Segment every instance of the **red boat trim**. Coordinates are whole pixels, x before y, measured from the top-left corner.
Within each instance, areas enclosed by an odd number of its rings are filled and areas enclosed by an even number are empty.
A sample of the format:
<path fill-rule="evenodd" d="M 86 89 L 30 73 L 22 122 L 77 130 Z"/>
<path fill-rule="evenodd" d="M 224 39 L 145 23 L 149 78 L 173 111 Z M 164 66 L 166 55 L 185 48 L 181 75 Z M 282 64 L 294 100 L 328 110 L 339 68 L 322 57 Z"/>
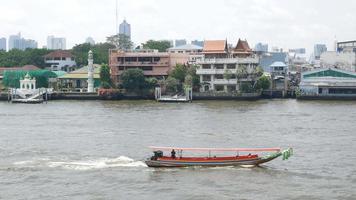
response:
<path fill-rule="evenodd" d="M 153 150 L 173 150 L 196 151 L 204 151 L 209 152 L 207 151 L 224 152 L 232 151 L 235 152 L 277 152 L 281 151 L 281 148 L 189 148 L 171 147 L 162 147 L 150 146 L 149 148 Z"/>

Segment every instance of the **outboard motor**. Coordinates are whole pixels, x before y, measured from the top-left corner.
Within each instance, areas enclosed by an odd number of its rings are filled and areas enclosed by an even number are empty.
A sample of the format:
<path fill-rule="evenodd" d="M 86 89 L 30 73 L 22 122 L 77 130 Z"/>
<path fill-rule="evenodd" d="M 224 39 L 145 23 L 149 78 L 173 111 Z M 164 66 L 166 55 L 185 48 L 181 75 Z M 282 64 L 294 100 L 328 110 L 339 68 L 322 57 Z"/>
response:
<path fill-rule="evenodd" d="M 159 151 L 154 151 L 153 154 L 154 152 L 154 156 L 151 157 L 151 160 L 156 160 L 161 157 L 163 157 L 163 151 L 157 150 Z"/>

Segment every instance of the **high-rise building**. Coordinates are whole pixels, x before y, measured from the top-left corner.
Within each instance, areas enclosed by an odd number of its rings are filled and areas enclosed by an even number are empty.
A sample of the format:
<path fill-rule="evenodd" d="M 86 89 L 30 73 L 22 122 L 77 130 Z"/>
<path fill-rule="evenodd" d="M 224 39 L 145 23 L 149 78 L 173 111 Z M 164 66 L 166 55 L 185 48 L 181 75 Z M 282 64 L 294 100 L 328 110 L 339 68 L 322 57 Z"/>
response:
<path fill-rule="evenodd" d="M 306 49 L 304 48 L 298 48 L 294 49 L 289 49 L 290 54 L 291 53 L 304 54 L 306 53 Z"/>
<path fill-rule="evenodd" d="M 268 44 L 257 43 L 255 46 L 255 47 L 254 51 L 259 52 L 268 52 Z"/>
<path fill-rule="evenodd" d="M 316 60 L 319 60 L 322 53 L 327 51 L 327 48 L 325 44 L 315 44 L 314 47 L 314 56 Z"/>
<path fill-rule="evenodd" d="M 11 35 L 9 38 L 9 50 L 14 49 L 24 50 L 28 48 L 37 48 L 37 42 L 35 40 L 27 39 L 22 38 L 20 33 L 16 35 Z"/>
<path fill-rule="evenodd" d="M 6 51 L 6 38 L 0 38 L 0 50 L 2 50 Z"/>
<path fill-rule="evenodd" d="M 92 45 L 95 45 L 95 42 L 93 38 L 92 37 L 88 37 L 87 39 L 86 37 L 85 43 L 88 43 Z"/>
<path fill-rule="evenodd" d="M 175 40 L 175 47 L 182 46 L 182 45 L 186 45 L 187 43 L 188 42 L 184 39 L 177 39 L 179 40 Z"/>
<path fill-rule="evenodd" d="M 125 19 L 119 26 L 119 34 L 123 34 L 127 36 L 131 39 L 131 25 L 128 23 L 127 22 Z"/>
<path fill-rule="evenodd" d="M 66 48 L 66 40 L 67 39 L 63 38 L 56 37 L 52 35 L 53 36 L 48 36 L 47 39 L 47 49 L 54 50 L 65 50 Z"/>
<path fill-rule="evenodd" d="M 190 42 L 192 43 L 191 44 L 202 47 L 204 46 L 204 41 L 194 40 Z"/>

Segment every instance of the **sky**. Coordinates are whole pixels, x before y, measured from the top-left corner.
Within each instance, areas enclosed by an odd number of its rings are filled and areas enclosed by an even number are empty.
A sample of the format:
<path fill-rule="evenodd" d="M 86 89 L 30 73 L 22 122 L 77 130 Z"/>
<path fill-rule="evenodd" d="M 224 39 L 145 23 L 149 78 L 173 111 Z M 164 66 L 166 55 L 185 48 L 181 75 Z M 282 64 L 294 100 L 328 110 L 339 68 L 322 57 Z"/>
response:
<path fill-rule="evenodd" d="M 190 40 L 227 39 L 229 43 L 235 44 L 239 38 L 247 40 L 251 47 L 260 42 L 269 44 L 269 48 L 276 46 L 286 50 L 290 48 L 307 48 L 307 52 L 311 54 L 314 44 L 320 43 L 326 44 L 330 50 L 334 47 L 335 38 L 339 41 L 356 40 L 356 1 L 348 0 L 244 0 L 118 0 L 118 18 L 120 23 L 125 18 L 131 25 L 132 42 L 139 44 L 151 39 L 184 39 Z M 46 39 L 48 35 L 67 38 L 67 48 L 71 48 L 73 45 L 83 43 L 87 37 L 92 36 L 96 42 L 104 42 L 106 37 L 116 33 L 116 23 L 115 0 L 0 0 L 0 37 L 5 37 L 20 32 L 25 39 L 35 39 L 39 44 L 39 48 L 46 44 Z"/>

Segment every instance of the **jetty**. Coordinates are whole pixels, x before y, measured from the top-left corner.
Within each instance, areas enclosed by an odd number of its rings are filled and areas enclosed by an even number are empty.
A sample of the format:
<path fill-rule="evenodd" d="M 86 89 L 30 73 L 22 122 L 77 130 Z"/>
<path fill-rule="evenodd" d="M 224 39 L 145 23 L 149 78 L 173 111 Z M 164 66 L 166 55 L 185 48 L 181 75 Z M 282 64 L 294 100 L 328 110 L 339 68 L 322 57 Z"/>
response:
<path fill-rule="evenodd" d="M 173 102 L 177 103 L 182 102 L 192 102 L 192 96 L 193 96 L 192 92 L 192 88 L 186 88 L 185 90 L 185 94 L 183 95 L 179 94 L 171 95 L 162 95 L 161 93 L 161 89 L 160 87 L 156 87 L 155 90 L 155 100 L 158 102 Z"/>

